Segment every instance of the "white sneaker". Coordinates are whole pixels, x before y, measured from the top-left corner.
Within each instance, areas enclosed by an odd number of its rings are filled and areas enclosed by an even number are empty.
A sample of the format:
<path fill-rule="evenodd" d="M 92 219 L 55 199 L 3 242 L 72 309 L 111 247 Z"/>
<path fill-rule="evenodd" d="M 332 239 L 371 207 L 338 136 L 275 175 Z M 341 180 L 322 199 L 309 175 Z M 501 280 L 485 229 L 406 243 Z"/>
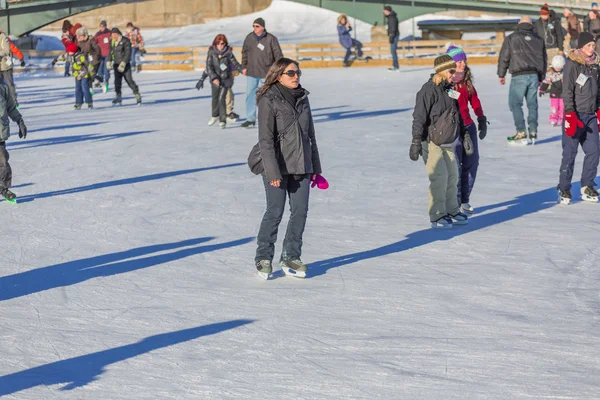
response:
<path fill-rule="evenodd" d="M 218 120 L 218 118 L 216 117 L 211 117 L 208 122 L 208 125 L 211 126 L 215 124 Z"/>
<path fill-rule="evenodd" d="M 474 212 L 474 208 L 468 203 L 462 203 L 460 208 L 462 212 L 468 215 L 472 215 Z"/>

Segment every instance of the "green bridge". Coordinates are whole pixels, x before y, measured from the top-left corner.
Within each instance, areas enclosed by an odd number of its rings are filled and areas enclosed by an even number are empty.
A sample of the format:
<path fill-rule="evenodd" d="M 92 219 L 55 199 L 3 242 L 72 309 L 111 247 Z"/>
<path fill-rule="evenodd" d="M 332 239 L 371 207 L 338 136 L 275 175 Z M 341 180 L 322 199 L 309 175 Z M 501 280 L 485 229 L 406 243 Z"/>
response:
<path fill-rule="evenodd" d="M 363 21 L 373 24 L 382 25 L 384 21 L 382 10 L 385 5 L 392 6 L 398 15 L 400 22 L 420 15 L 445 11 L 463 10 L 505 14 L 538 16 L 540 8 L 543 3 L 548 2 L 550 8 L 561 14 L 564 7 L 571 8 L 574 12 L 582 14 L 590 10 L 592 0 L 577 0 L 557 2 L 541 0 L 537 1 L 479 0 L 390 0 L 386 1 L 376 0 L 363 0 L 359 1 L 347 0 L 291 0 L 296 2 L 315 6 L 346 14 Z"/>
<path fill-rule="evenodd" d="M 33 31 L 49 24 L 76 14 L 99 8 L 117 4 L 138 2 L 143 0 L 0 0 L 0 28 L 8 34 L 15 36 L 19 36 Z"/>

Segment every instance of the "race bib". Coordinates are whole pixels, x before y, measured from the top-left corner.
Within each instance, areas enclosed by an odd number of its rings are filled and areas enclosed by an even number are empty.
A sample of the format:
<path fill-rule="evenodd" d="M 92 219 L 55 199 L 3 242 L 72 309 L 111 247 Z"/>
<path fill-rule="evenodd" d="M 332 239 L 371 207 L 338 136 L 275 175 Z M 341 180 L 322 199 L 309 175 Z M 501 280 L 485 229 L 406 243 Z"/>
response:
<path fill-rule="evenodd" d="M 108 38 L 104 38 L 104 42 L 105 44 L 109 43 L 109 39 Z"/>
<path fill-rule="evenodd" d="M 452 89 L 449 89 L 447 92 L 450 98 L 457 100 L 459 99 L 460 95 L 460 93 Z"/>
<path fill-rule="evenodd" d="M 588 80 L 590 78 L 582 73 L 581 73 L 576 81 L 577 84 L 583 87 Z"/>
<path fill-rule="evenodd" d="M 93 56 L 92 55 L 88 55 L 88 59 L 90 63 L 91 62 L 93 61 Z"/>
<path fill-rule="evenodd" d="M 548 25 L 548 29 L 553 29 L 554 27 L 552 23 L 549 23 Z"/>
<path fill-rule="evenodd" d="M 265 47 L 262 43 L 258 43 L 257 47 L 262 51 L 264 51 Z"/>
<path fill-rule="evenodd" d="M 223 71 L 227 70 L 228 67 L 224 64 L 220 64 L 220 69 Z"/>

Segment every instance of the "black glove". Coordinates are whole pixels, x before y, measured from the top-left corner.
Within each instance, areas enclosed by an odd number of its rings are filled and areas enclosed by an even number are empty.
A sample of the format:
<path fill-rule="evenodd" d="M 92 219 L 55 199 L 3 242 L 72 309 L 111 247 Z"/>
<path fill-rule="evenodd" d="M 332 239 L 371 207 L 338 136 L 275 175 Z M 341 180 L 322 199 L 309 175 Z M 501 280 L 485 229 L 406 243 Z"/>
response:
<path fill-rule="evenodd" d="M 21 67 L 25 67 L 26 65 L 25 61 L 24 60 L 20 60 L 20 65 Z"/>
<path fill-rule="evenodd" d="M 27 135 L 27 128 L 25 124 L 23 119 L 21 119 L 18 124 L 19 126 L 19 138 L 25 139 Z"/>
<path fill-rule="evenodd" d="M 540 98 L 544 96 L 542 95 L 546 94 L 544 92 L 540 90 L 538 93 L 538 97 L 540 97 Z"/>
<path fill-rule="evenodd" d="M 198 90 L 203 89 L 204 85 L 204 84 L 203 80 L 199 80 L 196 85 L 196 89 Z"/>
<path fill-rule="evenodd" d="M 478 122 L 479 139 L 482 140 L 486 137 L 487 133 L 487 125 L 489 125 L 489 121 L 488 123 L 486 116 L 482 116 L 477 118 Z"/>
<path fill-rule="evenodd" d="M 414 138 L 411 144 L 409 153 L 410 159 L 414 161 L 418 161 L 420 154 L 421 156 L 422 150 L 422 144 L 420 140 L 416 140 Z"/>
<path fill-rule="evenodd" d="M 59 59 L 54 59 L 51 64 L 53 67 L 55 66 L 58 60 Z"/>

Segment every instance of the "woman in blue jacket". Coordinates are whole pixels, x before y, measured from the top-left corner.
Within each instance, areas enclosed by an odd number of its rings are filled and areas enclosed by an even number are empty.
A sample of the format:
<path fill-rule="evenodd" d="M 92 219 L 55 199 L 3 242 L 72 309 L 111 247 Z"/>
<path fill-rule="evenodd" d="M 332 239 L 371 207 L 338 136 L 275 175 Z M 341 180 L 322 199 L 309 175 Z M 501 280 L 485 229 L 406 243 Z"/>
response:
<path fill-rule="evenodd" d="M 357 55 L 358 59 L 363 59 L 362 43 L 357 40 L 352 38 L 350 34 L 352 30 L 351 24 L 349 22 L 345 14 L 341 14 L 338 18 L 338 23 L 337 27 L 340 44 L 347 50 L 344 59 L 344 67 L 350 67 L 349 59 L 354 45 L 357 49 Z"/>

